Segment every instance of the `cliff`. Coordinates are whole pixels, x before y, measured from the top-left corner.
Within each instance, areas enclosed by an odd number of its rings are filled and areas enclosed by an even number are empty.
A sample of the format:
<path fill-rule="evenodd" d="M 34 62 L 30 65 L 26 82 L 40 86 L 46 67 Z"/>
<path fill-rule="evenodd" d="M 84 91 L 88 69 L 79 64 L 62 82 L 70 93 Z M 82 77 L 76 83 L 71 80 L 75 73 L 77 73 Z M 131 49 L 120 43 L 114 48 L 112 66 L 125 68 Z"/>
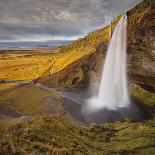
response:
<path fill-rule="evenodd" d="M 147 103 L 151 104 L 155 104 L 155 94 L 154 96 L 155 88 L 155 3 L 151 0 L 144 0 L 134 8 L 127 12 L 128 20 L 128 56 L 127 60 L 128 72 L 128 76 L 130 87 L 131 94 L 136 97 L 140 100 Z M 65 88 L 63 87 L 83 86 L 87 85 L 89 81 L 90 82 L 99 81 L 104 60 L 106 54 L 107 48 L 109 41 L 109 33 L 111 29 L 114 30 L 115 26 L 119 20 L 121 15 L 113 20 L 111 24 L 101 29 L 91 33 L 84 38 L 82 38 L 69 45 L 61 47 L 61 52 L 66 52 L 70 51 L 76 52 L 81 51 L 86 54 L 79 59 L 70 64 L 57 73 L 50 75 L 46 73 L 41 77 L 39 79 L 40 82 L 46 85 L 54 87 L 58 87 Z M 148 97 L 151 96 L 152 100 L 148 101 L 142 98 L 142 94 Z"/>

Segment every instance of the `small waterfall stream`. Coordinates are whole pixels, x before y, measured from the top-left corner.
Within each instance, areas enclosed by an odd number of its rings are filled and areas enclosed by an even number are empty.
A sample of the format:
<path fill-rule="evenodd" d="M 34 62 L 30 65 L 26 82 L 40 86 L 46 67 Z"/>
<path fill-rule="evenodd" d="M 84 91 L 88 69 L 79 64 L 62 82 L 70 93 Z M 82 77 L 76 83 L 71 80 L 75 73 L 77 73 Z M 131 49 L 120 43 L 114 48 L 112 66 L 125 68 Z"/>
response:
<path fill-rule="evenodd" d="M 103 69 L 99 92 L 98 96 L 90 98 L 87 102 L 87 108 L 91 111 L 96 111 L 101 109 L 104 108 L 112 110 L 117 110 L 115 109 L 127 107 L 130 103 L 130 99 L 129 99 L 127 82 L 126 67 L 127 44 L 127 16 L 123 15 L 116 27 L 113 33 L 107 53 Z"/>

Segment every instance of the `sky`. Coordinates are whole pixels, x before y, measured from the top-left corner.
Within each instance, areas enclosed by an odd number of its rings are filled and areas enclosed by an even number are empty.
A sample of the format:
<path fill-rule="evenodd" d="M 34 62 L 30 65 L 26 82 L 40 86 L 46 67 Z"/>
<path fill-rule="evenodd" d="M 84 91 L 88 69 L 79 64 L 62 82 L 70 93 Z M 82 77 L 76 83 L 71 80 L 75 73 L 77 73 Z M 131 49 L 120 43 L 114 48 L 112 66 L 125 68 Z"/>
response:
<path fill-rule="evenodd" d="M 142 0 L 0 0 L 0 42 L 5 41 L 26 41 L 61 40 L 74 40 L 87 34 L 92 31 L 100 28 L 104 26 L 110 22 L 113 18 L 119 14 L 128 10 L 134 6 Z"/>

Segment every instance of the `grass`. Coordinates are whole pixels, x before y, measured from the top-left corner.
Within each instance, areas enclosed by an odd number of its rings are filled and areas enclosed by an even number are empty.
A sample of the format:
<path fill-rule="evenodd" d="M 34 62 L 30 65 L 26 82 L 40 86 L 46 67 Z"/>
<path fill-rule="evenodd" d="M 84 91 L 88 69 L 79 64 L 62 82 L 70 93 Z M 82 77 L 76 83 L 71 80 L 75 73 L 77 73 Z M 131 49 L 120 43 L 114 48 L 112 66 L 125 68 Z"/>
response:
<path fill-rule="evenodd" d="M 9 89 L 14 88 L 19 85 L 17 84 L 19 83 L 0 83 L 0 91 L 8 90 Z"/>
<path fill-rule="evenodd" d="M 155 94 L 147 91 L 143 89 L 139 86 L 137 85 L 132 86 L 130 87 L 130 91 L 132 95 L 133 96 L 138 100 L 143 103 L 149 106 L 152 106 L 152 108 L 155 104 Z"/>
<path fill-rule="evenodd" d="M 22 80 L 31 80 L 36 79 L 41 76 L 48 70 L 50 69 L 50 74 L 53 74 L 61 70 L 74 61 L 78 59 L 87 54 L 87 51 L 78 51 L 78 52 L 73 50 L 65 52 L 60 52 L 59 49 L 57 51 L 49 53 L 42 51 L 43 52 L 38 52 L 37 50 L 30 52 L 27 53 L 29 54 L 25 54 L 18 52 L 13 52 L 10 54 L 5 55 L 5 56 L 0 58 L 0 71 L 1 69 L 0 75 L 0 79 Z"/>
<path fill-rule="evenodd" d="M 32 115 L 36 113 L 41 113 L 48 112 L 51 107 L 49 104 L 46 104 L 45 99 L 45 98 L 50 97 L 58 99 L 58 97 L 56 94 L 52 93 L 49 92 L 39 88 L 33 87 L 35 86 L 28 85 L 26 86 L 20 87 L 13 90 L 11 90 L 0 95 L 0 103 L 1 108 L 5 106 L 9 106 L 7 107 L 9 108 L 16 111 L 17 112 L 26 115 Z M 62 109 L 58 103 L 58 107 L 55 106 L 55 107 L 58 111 L 59 108 L 61 109 Z M 54 108 L 54 106 L 53 105 L 53 110 Z M 5 103 L 7 104 L 4 104 Z"/>
<path fill-rule="evenodd" d="M 16 125 L 21 122 L 21 120 L 16 118 L 8 118 L 10 119 L 6 119 L 0 120 L 0 131 L 5 131 L 9 129 L 11 127 L 15 125 Z"/>
<path fill-rule="evenodd" d="M 59 116 L 51 115 L 52 116 L 37 117 L 31 121 L 19 123 L 19 124 L 12 127 L 10 131 L 7 131 L 7 134 L 3 133 L 1 141 L 1 149 L 4 154 L 8 151 L 13 154 L 13 153 L 17 152 L 21 154 L 37 154 L 35 155 L 44 154 L 58 154 L 62 155 L 69 154 L 77 154 L 99 155 L 101 154 L 106 155 L 110 154 L 113 155 L 115 154 L 124 155 L 122 154 L 129 155 L 133 154 L 142 155 L 146 153 L 146 155 L 150 155 L 155 153 L 155 136 L 154 138 L 155 130 L 155 125 L 154 127 L 155 120 L 151 120 L 146 122 L 140 123 L 135 123 L 128 120 L 120 122 L 110 123 L 105 124 L 100 126 L 93 124 L 87 127 L 86 126 L 82 126 L 74 122 L 71 122 Z M 8 150 L 3 148 L 8 148 Z M 8 146 L 12 146 L 10 148 Z"/>

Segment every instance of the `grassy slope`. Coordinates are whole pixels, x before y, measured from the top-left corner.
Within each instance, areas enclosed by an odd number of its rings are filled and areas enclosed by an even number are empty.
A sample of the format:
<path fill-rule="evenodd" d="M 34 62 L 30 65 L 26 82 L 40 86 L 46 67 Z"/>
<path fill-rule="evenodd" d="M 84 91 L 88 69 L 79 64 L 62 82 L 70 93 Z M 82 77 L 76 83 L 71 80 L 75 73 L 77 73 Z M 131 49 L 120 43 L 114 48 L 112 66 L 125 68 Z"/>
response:
<path fill-rule="evenodd" d="M 13 127 L 11 129 L 7 134 L 3 133 L 1 141 L 1 150 L 3 153 L 3 155 L 7 154 L 9 151 L 10 155 L 14 152 L 21 154 L 21 153 L 28 154 L 56 154 L 60 155 L 73 154 L 81 154 L 98 155 L 102 154 L 107 155 L 119 154 L 124 155 L 151 155 L 155 154 L 155 137 L 152 135 L 155 135 L 155 126 L 153 125 L 155 122 L 154 120 L 142 123 L 135 123 L 127 121 L 105 124 L 100 126 L 92 125 L 89 127 L 82 126 L 57 116 L 47 116 L 45 117 L 38 117 L 33 120 L 29 122 L 24 122 Z"/>
<path fill-rule="evenodd" d="M 145 90 L 139 86 L 137 85 L 133 85 L 135 86 L 130 87 L 130 89 L 129 89 L 131 94 L 135 97 L 137 97 L 135 98 L 141 102 L 143 102 L 143 103 L 152 107 L 155 105 L 155 94 Z"/>
<path fill-rule="evenodd" d="M 55 61 L 60 59 L 62 55 L 57 55 L 57 53 L 44 53 L 34 54 L 32 51 L 32 55 L 29 51 L 30 54 L 28 56 L 24 54 L 20 53 L 14 53 L 14 56 L 6 56 L 2 58 L 0 58 L 0 68 L 1 70 L 0 75 L 1 79 L 6 79 L 25 80 L 30 80 L 35 79 L 43 74 L 45 70 L 47 70 L 53 64 L 58 65 Z"/>
<path fill-rule="evenodd" d="M 3 91 L 14 88 L 15 87 L 19 85 L 16 83 L 0 83 L 0 92 Z"/>
<path fill-rule="evenodd" d="M 50 98 L 57 99 L 57 101 L 59 97 L 55 94 L 35 87 L 33 86 L 28 85 L 26 86 L 21 87 L 2 93 L 0 96 L 0 104 L 1 110 L 3 107 L 4 111 L 3 112 L 5 115 L 5 109 L 4 109 L 7 105 L 8 108 L 21 114 L 28 115 L 36 114 L 48 112 L 51 108 L 52 105 L 50 105 L 46 104 L 45 98 Z M 56 107 L 54 108 L 54 106 L 52 106 L 53 110 L 58 108 Z"/>
<path fill-rule="evenodd" d="M 53 53 L 52 52 L 50 53 L 43 52 L 38 54 L 37 50 L 35 55 L 33 52 L 28 55 L 27 55 L 20 53 L 14 53 L 14 55 L 13 56 L 7 55 L 3 57 L 0 58 L 0 71 L 1 69 L 0 75 L 0 79 L 4 79 L 21 80 L 31 80 L 36 79 L 44 74 L 44 72 L 45 72 L 50 69 L 50 74 L 56 73 L 57 72 L 65 67 L 74 61 L 89 53 L 89 51 L 85 51 L 79 50 L 78 52 L 73 50 L 65 52 L 59 51 L 59 48 L 58 51 Z"/>

